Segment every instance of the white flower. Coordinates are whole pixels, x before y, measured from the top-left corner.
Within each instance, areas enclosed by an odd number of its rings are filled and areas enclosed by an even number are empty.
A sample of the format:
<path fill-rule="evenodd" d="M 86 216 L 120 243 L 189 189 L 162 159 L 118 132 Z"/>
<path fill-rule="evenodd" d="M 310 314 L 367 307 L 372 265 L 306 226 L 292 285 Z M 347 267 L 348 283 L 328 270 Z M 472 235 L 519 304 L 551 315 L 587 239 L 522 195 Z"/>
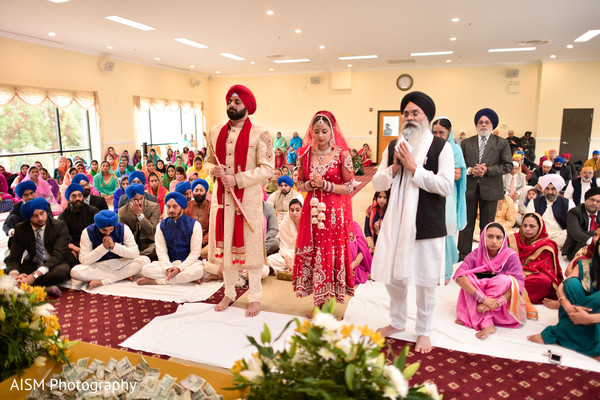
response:
<path fill-rule="evenodd" d="M 340 332 L 336 330 L 329 330 L 325 329 L 322 335 L 322 339 L 329 343 L 333 343 L 342 338 L 342 336 Z"/>
<path fill-rule="evenodd" d="M 336 359 L 336 355 L 329 349 L 325 347 L 321 347 L 318 352 L 319 355 L 325 360 L 334 360 Z"/>
<path fill-rule="evenodd" d="M 387 386 L 384 388 L 383 397 L 391 399 L 396 399 L 398 398 L 398 394 L 394 388 L 390 386 Z"/>
<path fill-rule="evenodd" d="M 337 320 L 333 315 L 328 313 L 322 312 L 318 312 L 314 317 L 312 323 L 316 326 L 321 327 L 328 331 L 339 330 L 342 326 L 342 322 Z"/>
<path fill-rule="evenodd" d="M 239 374 L 249 381 L 254 381 L 257 377 L 264 377 L 264 374 L 262 370 L 262 364 L 261 360 L 256 357 L 251 357 L 247 362 L 248 366 L 248 370 L 244 370 Z"/>
<path fill-rule="evenodd" d="M 434 383 L 428 382 L 424 382 L 423 387 L 425 391 L 428 395 L 434 399 L 438 399 L 439 398 L 439 394 L 437 388 L 437 387 Z"/>
<path fill-rule="evenodd" d="M 395 366 L 391 365 L 385 365 L 384 368 L 384 377 L 390 380 L 393 385 L 395 389 L 400 395 L 401 397 L 405 397 L 408 393 L 409 388 L 408 383 L 399 370 Z"/>
<path fill-rule="evenodd" d="M 54 308 L 51 304 L 47 303 L 42 305 L 34 307 L 35 314 L 41 317 L 48 316 L 52 315 L 53 313 Z"/>
<path fill-rule="evenodd" d="M 339 349 L 343 351 L 346 355 L 350 355 L 353 349 L 353 343 L 350 338 L 346 338 L 339 340 L 336 345 Z"/>
<path fill-rule="evenodd" d="M 38 367 L 44 367 L 46 363 L 46 358 L 42 356 L 38 356 L 34 361 L 35 366 Z"/>
<path fill-rule="evenodd" d="M 0 294 L 4 293 L 11 294 L 12 294 L 14 289 L 16 289 L 16 286 L 14 278 L 13 278 L 9 275 L 3 275 L 5 276 L 0 276 Z"/>

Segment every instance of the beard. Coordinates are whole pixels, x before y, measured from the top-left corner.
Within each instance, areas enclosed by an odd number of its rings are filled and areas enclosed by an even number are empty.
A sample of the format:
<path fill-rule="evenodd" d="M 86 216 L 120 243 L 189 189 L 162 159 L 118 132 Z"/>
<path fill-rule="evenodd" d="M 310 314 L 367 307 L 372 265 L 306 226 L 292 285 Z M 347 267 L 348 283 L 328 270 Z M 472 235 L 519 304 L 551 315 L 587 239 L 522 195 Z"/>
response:
<path fill-rule="evenodd" d="M 78 211 L 79 210 L 83 207 L 83 202 L 82 200 L 78 200 L 74 202 L 70 202 L 71 206 L 76 210 Z"/>
<path fill-rule="evenodd" d="M 420 135 L 428 130 L 428 121 L 426 120 L 420 123 L 413 121 L 404 121 L 402 124 L 402 134 L 407 141 L 412 145 Z"/>
<path fill-rule="evenodd" d="M 227 115 L 229 119 L 234 121 L 242 119 L 246 114 L 247 111 L 245 107 L 243 109 L 239 111 L 239 112 L 232 108 L 227 109 Z"/>
<path fill-rule="evenodd" d="M 284 196 L 285 196 L 290 193 L 291 189 L 292 188 L 289 188 L 285 190 L 283 189 L 279 189 L 281 190 L 281 194 Z"/>
<path fill-rule="evenodd" d="M 173 212 L 168 212 L 168 217 L 172 218 L 173 219 L 180 218 L 183 213 L 183 209 L 181 209 L 179 213 Z"/>
<path fill-rule="evenodd" d="M 206 194 L 202 194 L 204 195 L 194 195 L 194 200 L 197 204 L 201 204 L 205 201 L 206 197 Z"/>
<path fill-rule="evenodd" d="M 491 135 L 492 131 L 489 129 L 485 127 L 484 127 L 477 129 L 477 134 L 481 137 L 488 137 Z"/>
<path fill-rule="evenodd" d="M 549 195 L 545 195 L 546 200 L 550 202 L 554 202 L 556 200 L 557 196 L 558 195 L 552 194 L 547 194 Z"/>
<path fill-rule="evenodd" d="M 90 190 L 91 189 L 87 188 L 85 189 L 84 190 L 84 198 L 87 198 L 90 194 Z"/>

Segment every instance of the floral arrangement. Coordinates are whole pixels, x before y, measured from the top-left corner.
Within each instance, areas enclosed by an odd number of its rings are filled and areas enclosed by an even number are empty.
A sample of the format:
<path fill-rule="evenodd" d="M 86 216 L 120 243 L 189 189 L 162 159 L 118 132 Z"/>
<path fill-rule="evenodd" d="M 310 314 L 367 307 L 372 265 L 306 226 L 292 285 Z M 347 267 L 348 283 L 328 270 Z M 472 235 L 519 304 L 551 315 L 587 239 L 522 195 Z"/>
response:
<path fill-rule="evenodd" d="M 61 338 L 60 328 L 57 316 L 53 314 L 54 307 L 46 300 L 46 293 L 43 287 L 22 284 L 18 287 L 14 278 L 0 270 L 0 353 L 2 357 L 0 364 L 0 381 L 4 380 L 15 374 L 22 375 L 24 370 L 33 364 L 44 367 L 47 357 L 57 362 L 69 363 L 69 348 L 77 342 L 69 342 L 67 338 Z"/>
<path fill-rule="evenodd" d="M 277 352 L 272 346 L 271 334 L 266 323 L 261 336 L 262 346 L 252 337 L 248 337 L 249 342 L 259 350 L 249 359 L 237 360 L 231 371 L 234 375 L 235 387 L 230 389 L 244 391 L 246 399 L 311 399 L 315 398 L 328 399 L 374 399 L 378 398 L 401 399 L 441 399 L 435 384 L 427 382 L 422 385 L 410 387 L 407 381 L 419 370 L 420 362 L 405 366 L 408 350 L 408 345 L 393 360 L 391 364 L 386 364 L 386 358 L 382 350 L 385 341 L 379 332 L 375 332 L 366 326 L 354 328 L 353 324 L 345 325 L 334 317 L 333 310 L 336 302 L 332 301 L 323 306 L 322 310 L 315 308 L 312 321 L 306 320 L 301 323 L 297 318 L 289 322 L 275 341 L 279 339 L 294 321 L 297 326 L 293 334 L 287 338 L 285 349 Z"/>

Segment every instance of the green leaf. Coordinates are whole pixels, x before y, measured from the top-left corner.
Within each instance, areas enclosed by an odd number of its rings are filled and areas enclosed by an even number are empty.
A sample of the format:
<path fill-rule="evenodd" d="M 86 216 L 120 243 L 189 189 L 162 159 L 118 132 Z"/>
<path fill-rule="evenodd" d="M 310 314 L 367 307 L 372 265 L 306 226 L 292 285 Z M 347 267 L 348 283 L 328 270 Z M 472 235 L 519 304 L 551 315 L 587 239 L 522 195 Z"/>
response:
<path fill-rule="evenodd" d="M 351 363 L 346 366 L 345 373 L 345 377 L 346 383 L 349 389 L 352 390 L 354 389 L 354 377 L 355 369 L 356 369 L 355 365 Z"/>
<path fill-rule="evenodd" d="M 410 379 L 417 371 L 418 370 L 420 366 L 420 362 L 416 362 L 406 367 L 402 372 L 403 375 L 406 380 Z"/>
<path fill-rule="evenodd" d="M 261 334 L 261 340 L 263 344 L 270 343 L 271 339 L 271 334 L 267 324 L 265 322 L 263 331 Z"/>
<path fill-rule="evenodd" d="M 395 357 L 393 361 L 393 365 L 400 370 L 403 370 L 405 366 L 409 350 L 409 346 L 405 346 L 397 357 Z"/>

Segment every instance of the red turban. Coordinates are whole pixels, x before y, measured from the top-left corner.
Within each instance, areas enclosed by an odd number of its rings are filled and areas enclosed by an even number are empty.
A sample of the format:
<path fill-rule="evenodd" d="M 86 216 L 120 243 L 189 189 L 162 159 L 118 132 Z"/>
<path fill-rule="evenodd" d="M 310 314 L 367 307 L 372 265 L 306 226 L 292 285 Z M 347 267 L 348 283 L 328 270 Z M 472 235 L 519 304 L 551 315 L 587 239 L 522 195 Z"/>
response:
<path fill-rule="evenodd" d="M 233 85 L 228 91 L 226 97 L 226 102 L 228 102 L 232 95 L 235 94 L 238 96 L 246 108 L 250 116 L 255 113 L 257 106 L 256 100 L 252 92 L 246 87 L 242 85 Z"/>

